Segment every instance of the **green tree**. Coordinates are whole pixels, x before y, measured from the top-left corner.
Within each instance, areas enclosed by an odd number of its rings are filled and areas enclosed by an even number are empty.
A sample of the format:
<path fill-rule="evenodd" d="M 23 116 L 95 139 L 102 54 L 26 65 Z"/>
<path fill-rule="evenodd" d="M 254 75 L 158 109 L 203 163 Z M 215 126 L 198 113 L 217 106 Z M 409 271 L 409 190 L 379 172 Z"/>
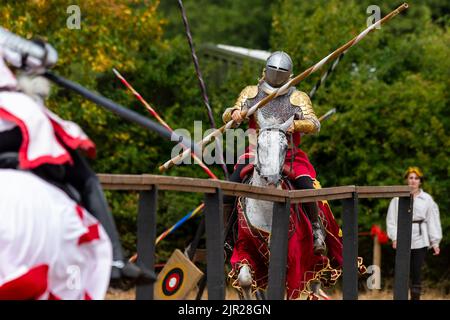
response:
<path fill-rule="evenodd" d="M 272 13 L 272 1 L 268 0 L 248 0 L 244 1 L 228 0 L 213 1 L 209 0 L 184 0 L 183 3 L 190 26 L 192 34 L 196 43 L 203 43 L 207 42 L 220 43 L 257 49 L 267 49 L 269 46 L 269 42 Z M 177 0 L 171 1 L 163 1 L 160 7 L 167 20 L 166 33 L 167 37 L 172 38 L 181 35 L 185 33 L 180 11 Z"/>

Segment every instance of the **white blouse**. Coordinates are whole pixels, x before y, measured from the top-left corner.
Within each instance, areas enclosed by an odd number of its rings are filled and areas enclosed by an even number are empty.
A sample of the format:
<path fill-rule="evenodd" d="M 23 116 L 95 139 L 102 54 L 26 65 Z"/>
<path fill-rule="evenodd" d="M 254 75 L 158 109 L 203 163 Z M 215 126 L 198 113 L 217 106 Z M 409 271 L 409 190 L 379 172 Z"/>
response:
<path fill-rule="evenodd" d="M 429 194 L 420 189 L 420 193 L 415 197 L 413 203 L 413 217 L 412 232 L 411 249 L 417 249 L 425 247 L 439 247 L 439 243 L 442 238 L 442 229 L 439 214 L 439 209 L 437 205 Z M 391 200 L 388 211 L 386 220 L 388 237 L 393 241 L 397 241 L 397 223 L 399 198 L 397 197 Z"/>

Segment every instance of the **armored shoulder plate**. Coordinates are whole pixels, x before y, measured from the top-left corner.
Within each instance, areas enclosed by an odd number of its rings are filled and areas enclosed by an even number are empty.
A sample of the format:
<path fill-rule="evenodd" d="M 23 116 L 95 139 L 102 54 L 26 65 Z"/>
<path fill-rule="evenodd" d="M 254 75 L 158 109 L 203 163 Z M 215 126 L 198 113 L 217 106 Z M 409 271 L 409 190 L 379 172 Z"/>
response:
<path fill-rule="evenodd" d="M 240 94 L 234 106 L 226 109 L 222 117 L 224 122 L 225 123 L 226 123 L 231 120 L 231 114 L 236 110 L 242 110 L 242 108 L 247 99 L 252 99 L 256 97 L 258 93 L 258 86 L 254 85 L 250 86 L 248 86 L 243 89 Z"/>
<path fill-rule="evenodd" d="M 239 98 L 244 98 L 251 99 L 255 98 L 258 93 L 258 86 L 254 85 L 252 85 L 244 88 L 241 92 Z"/>
<path fill-rule="evenodd" d="M 294 121 L 295 132 L 310 133 L 314 133 L 320 131 L 320 123 L 316 116 L 312 106 L 311 100 L 307 94 L 301 91 L 295 90 L 290 97 L 290 103 L 295 107 L 300 107 L 302 114 L 302 119 Z"/>
<path fill-rule="evenodd" d="M 311 105 L 311 101 L 308 95 L 305 93 L 301 91 L 296 90 L 291 94 L 290 99 L 290 103 L 295 106 L 303 108 L 308 105 Z"/>

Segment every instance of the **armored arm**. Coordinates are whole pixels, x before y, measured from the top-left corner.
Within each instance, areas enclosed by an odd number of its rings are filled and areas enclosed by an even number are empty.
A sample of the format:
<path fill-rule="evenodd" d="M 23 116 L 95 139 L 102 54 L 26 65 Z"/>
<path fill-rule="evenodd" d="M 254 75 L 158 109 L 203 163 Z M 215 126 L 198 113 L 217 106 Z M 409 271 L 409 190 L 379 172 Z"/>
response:
<path fill-rule="evenodd" d="M 293 106 L 298 107 L 301 109 L 300 119 L 294 121 L 294 131 L 304 133 L 316 133 L 320 131 L 320 122 L 317 117 L 313 109 L 311 101 L 307 94 L 303 92 L 295 90 L 290 97 L 290 102 Z"/>
<path fill-rule="evenodd" d="M 229 122 L 232 118 L 231 117 L 232 113 L 236 110 L 242 111 L 246 106 L 247 108 L 246 104 L 247 100 L 256 97 L 256 96 L 258 92 L 258 87 L 256 86 L 248 86 L 242 90 L 234 106 L 226 109 L 222 116 L 224 123 L 225 123 Z"/>

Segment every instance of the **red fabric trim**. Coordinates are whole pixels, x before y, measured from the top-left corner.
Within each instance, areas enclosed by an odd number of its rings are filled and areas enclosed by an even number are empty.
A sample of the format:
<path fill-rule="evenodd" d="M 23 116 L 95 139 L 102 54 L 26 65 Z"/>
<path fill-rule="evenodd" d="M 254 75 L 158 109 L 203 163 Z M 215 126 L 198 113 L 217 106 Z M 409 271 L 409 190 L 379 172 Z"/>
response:
<path fill-rule="evenodd" d="M 93 300 L 91 296 L 90 296 L 88 292 L 85 291 L 84 296 L 84 300 Z"/>
<path fill-rule="evenodd" d="M 248 175 L 252 173 L 254 169 L 254 164 L 251 163 L 247 165 L 241 170 L 240 174 L 240 178 L 243 179 Z"/>
<path fill-rule="evenodd" d="M 89 139 L 85 139 L 75 138 L 71 136 L 62 128 L 60 124 L 53 119 L 49 118 L 56 133 L 64 142 L 71 149 L 75 150 L 79 148 L 86 151 L 88 156 L 91 158 L 95 158 L 96 154 L 96 148 L 94 143 Z"/>
<path fill-rule="evenodd" d="M 19 157 L 20 167 L 23 169 L 33 169 L 43 164 L 56 164 L 58 165 L 67 163 L 72 163 L 72 159 L 68 152 L 60 156 L 55 157 L 48 155 L 39 157 L 33 160 L 29 160 L 27 157 L 27 152 L 29 144 L 30 139 L 27 127 L 25 123 L 21 119 L 10 113 L 4 109 L 3 110 L 0 105 L 0 118 L 13 122 L 20 128 L 22 135 L 22 144 L 19 151 Z"/>
<path fill-rule="evenodd" d="M 48 284 L 47 278 L 49 266 L 47 264 L 43 264 L 34 267 L 29 270 L 24 274 L 15 279 L 0 285 L 0 300 L 33 300 L 37 299 L 46 292 Z"/>
<path fill-rule="evenodd" d="M 95 240 L 100 239 L 99 232 L 98 223 L 88 227 L 88 231 L 80 237 L 78 241 L 78 245 L 82 245 L 82 244 L 90 242 Z"/>
<path fill-rule="evenodd" d="M 48 300 L 62 300 L 60 297 L 51 292 L 49 292 Z"/>
<path fill-rule="evenodd" d="M 83 210 L 81 206 L 77 205 L 76 208 L 77 213 L 80 219 L 83 220 L 84 215 Z"/>
<path fill-rule="evenodd" d="M 79 237 L 78 241 L 78 245 L 81 245 L 95 240 L 100 239 L 99 229 L 99 225 L 100 224 L 96 223 L 95 224 L 88 226 L 88 231 Z M 77 205 L 76 208 L 77 213 L 79 217 L 82 221 L 83 223 L 84 213 L 84 212 L 81 206 Z"/>

